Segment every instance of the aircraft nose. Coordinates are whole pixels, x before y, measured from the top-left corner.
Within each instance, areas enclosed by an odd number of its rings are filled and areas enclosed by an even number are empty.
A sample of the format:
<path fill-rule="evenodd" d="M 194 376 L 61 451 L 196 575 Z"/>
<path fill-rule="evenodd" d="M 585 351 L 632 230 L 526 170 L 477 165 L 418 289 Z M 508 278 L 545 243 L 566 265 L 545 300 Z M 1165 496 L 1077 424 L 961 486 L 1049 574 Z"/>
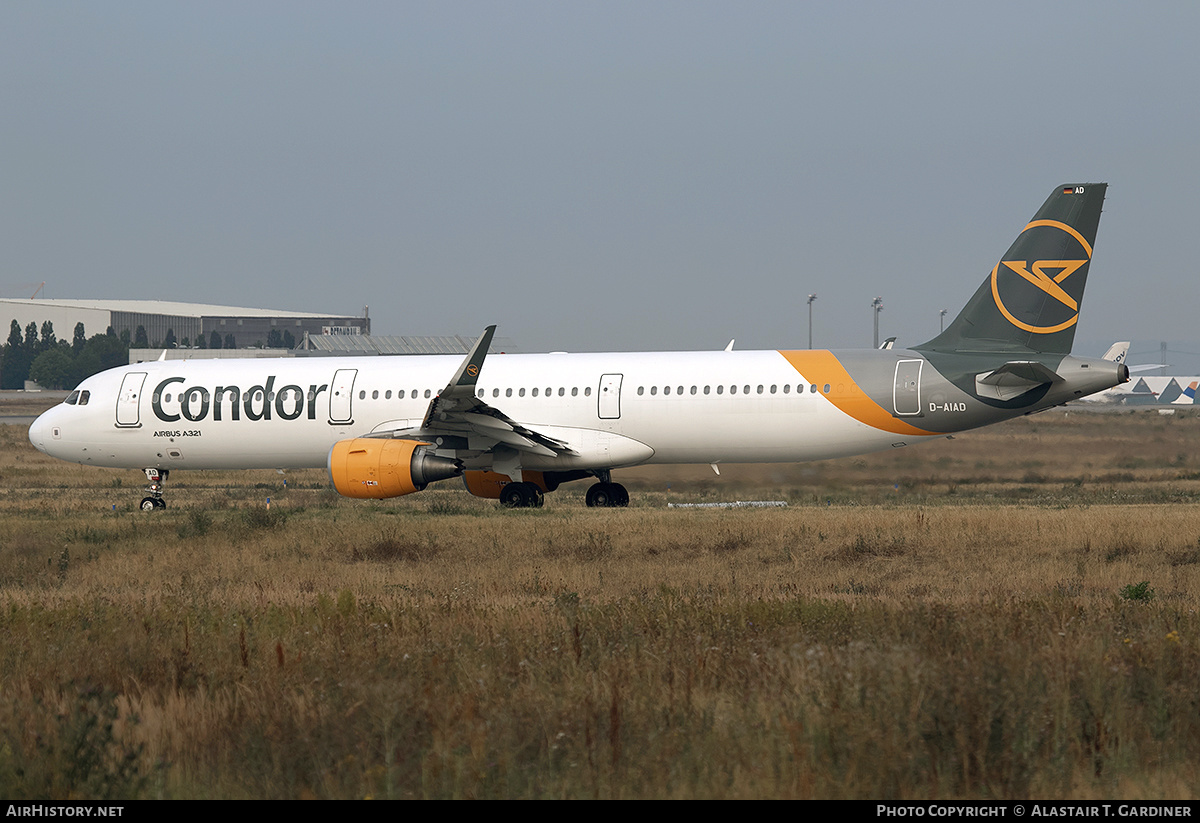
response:
<path fill-rule="evenodd" d="M 46 443 L 49 430 L 51 425 L 48 420 L 49 412 L 45 412 L 35 419 L 30 425 L 28 434 L 31 444 L 40 451 L 47 454 Z"/>

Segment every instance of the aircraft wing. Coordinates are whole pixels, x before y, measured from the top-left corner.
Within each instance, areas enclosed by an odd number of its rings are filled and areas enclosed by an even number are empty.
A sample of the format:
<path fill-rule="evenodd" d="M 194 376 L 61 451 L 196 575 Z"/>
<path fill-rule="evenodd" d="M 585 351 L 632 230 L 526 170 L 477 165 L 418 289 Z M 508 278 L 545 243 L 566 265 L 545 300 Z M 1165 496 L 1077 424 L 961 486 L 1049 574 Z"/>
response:
<path fill-rule="evenodd" d="M 542 434 L 517 422 L 476 396 L 476 386 L 495 329 L 494 324 L 486 328 L 445 388 L 432 399 L 420 426 L 372 433 L 368 436 L 425 440 L 435 442 L 440 437 L 452 447 L 486 451 L 498 444 L 505 444 L 519 451 L 548 457 L 577 453 L 567 443 Z"/>
<path fill-rule="evenodd" d="M 412 439 L 436 443 L 442 441 L 446 447 L 479 451 L 488 451 L 500 444 L 510 446 L 518 451 L 548 457 L 575 454 L 575 450 L 566 443 L 542 434 L 510 419 L 501 412 L 480 402 L 477 408 L 467 411 L 439 413 L 439 419 L 417 427 L 372 432 L 366 437 Z"/>

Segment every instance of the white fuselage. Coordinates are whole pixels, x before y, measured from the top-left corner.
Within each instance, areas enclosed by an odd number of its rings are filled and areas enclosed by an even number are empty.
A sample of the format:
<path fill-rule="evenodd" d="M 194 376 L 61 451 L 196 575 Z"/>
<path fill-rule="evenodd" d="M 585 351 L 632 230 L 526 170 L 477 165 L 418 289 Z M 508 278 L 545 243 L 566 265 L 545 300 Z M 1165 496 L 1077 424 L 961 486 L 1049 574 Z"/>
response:
<path fill-rule="evenodd" d="M 836 393 L 860 390 L 801 370 L 778 351 L 490 355 L 481 373 L 474 395 L 523 425 L 570 445 L 573 454 L 549 456 L 525 453 L 520 462 L 525 470 L 609 468 L 646 463 L 698 463 L 803 461 L 863 453 L 914 442 L 933 433 L 881 430 L 842 411 L 834 402 Z M 324 467 L 334 442 L 371 433 L 420 427 L 432 400 L 445 386 L 462 360 L 454 355 L 385 357 L 159 361 L 114 369 L 86 379 L 77 390 L 87 403 L 62 404 L 42 415 L 30 428 L 30 439 L 40 450 L 59 458 L 90 465 L 135 468 L 203 469 Z M 487 440 L 474 435 L 469 447 L 480 452 L 469 468 L 491 466 Z"/>

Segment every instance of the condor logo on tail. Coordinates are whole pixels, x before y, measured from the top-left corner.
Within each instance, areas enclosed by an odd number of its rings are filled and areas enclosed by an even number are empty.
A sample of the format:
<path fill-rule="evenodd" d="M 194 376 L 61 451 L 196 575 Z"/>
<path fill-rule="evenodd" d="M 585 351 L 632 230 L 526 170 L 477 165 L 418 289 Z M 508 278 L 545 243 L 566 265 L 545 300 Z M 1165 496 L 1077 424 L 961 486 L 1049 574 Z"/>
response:
<path fill-rule="evenodd" d="M 1002 259 L 993 270 L 990 277 L 992 295 L 997 308 L 1010 323 L 1025 331 L 1040 334 L 1049 334 L 1067 329 L 1077 323 L 1084 276 L 1068 283 L 1069 278 L 1082 270 L 1085 274 L 1092 255 L 1092 247 L 1080 233 L 1067 224 L 1053 220 L 1037 220 L 1027 225 L 1013 247 L 1015 251 L 1030 246 L 1040 249 L 1060 247 L 1063 259 L 1046 259 L 1033 261 Z"/>

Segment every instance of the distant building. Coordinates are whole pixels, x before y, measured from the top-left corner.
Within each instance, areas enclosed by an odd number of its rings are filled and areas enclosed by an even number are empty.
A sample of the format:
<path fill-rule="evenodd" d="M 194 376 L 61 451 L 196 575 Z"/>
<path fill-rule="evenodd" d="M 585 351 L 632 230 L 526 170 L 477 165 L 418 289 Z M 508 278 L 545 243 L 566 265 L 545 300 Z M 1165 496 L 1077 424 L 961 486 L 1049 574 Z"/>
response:
<path fill-rule="evenodd" d="M 333 335 L 315 336 L 311 335 L 301 344 L 301 348 L 310 352 L 341 356 L 348 355 L 407 355 L 430 354 L 466 354 L 476 342 L 478 336 L 468 337 L 460 335 L 420 336 L 373 336 L 369 335 L 353 336 Z M 488 350 L 493 353 L 513 353 L 517 351 L 511 339 L 506 337 L 493 337 Z"/>
<path fill-rule="evenodd" d="M 129 363 L 135 363 L 157 360 L 266 358 L 275 357 L 303 357 L 440 354 L 466 355 L 478 338 L 455 335 L 431 336 L 397 336 L 339 335 L 307 335 L 295 349 L 270 349 L 244 348 L 233 350 L 228 349 L 156 348 L 130 348 Z M 494 337 L 489 348 L 490 353 L 515 353 L 517 349 L 509 337 Z"/>
<path fill-rule="evenodd" d="M 103 334 L 110 325 L 118 335 L 127 330 L 132 341 L 139 326 L 144 327 L 149 344 L 162 344 L 170 330 L 178 342 L 186 339 L 195 345 L 202 335 L 207 345 L 215 331 L 223 346 L 231 336 L 237 348 L 265 345 L 273 331 L 281 338 L 288 336 L 298 344 L 305 335 L 366 335 L 370 333 L 370 318 L 328 315 L 316 313 L 151 300 L 35 299 L 0 298 L 0 323 L 6 332 L 13 318 L 23 328 L 33 321 L 39 329 L 45 321 L 51 321 L 57 338 L 70 340 L 76 324 L 82 322 L 87 336 Z"/>

